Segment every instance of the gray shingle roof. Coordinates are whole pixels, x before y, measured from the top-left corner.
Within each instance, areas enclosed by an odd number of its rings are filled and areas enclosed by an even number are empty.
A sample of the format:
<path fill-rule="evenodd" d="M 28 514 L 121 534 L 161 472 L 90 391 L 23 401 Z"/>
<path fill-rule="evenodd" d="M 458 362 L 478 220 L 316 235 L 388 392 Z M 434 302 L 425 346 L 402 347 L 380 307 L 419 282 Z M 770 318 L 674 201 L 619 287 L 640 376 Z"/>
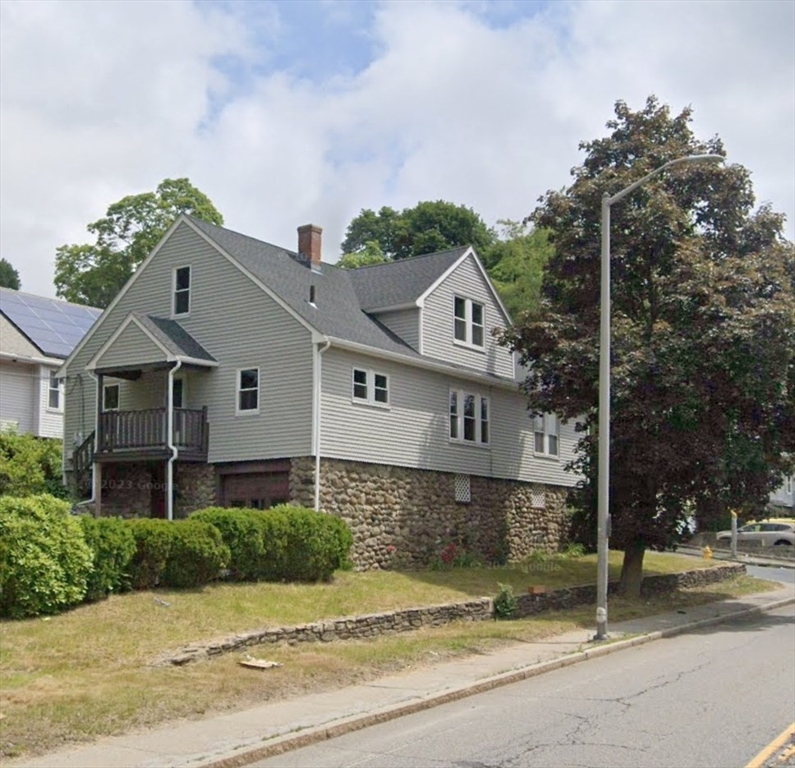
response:
<path fill-rule="evenodd" d="M 171 352 L 179 357 L 186 357 L 209 362 L 217 362 L 213 356 L 208 352 L 175 320 L 160 318 L 150 315 L 135 314 L 136 319 L 165 347 Z"/>
<path fill-rule="evenodd" d="M 350 271 L 350 278 L 363 310 L 369 310 L 406 305 L 414 302 L 468 250 L 468 245 L 448 250 L 383 264 L 363 267 Z"/>

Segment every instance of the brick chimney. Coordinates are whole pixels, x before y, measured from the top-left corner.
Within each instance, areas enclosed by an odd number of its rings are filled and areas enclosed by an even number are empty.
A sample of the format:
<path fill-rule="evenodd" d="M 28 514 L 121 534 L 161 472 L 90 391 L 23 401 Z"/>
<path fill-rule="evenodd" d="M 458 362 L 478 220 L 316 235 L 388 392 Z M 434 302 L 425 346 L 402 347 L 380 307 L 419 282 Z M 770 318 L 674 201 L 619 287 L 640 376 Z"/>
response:
<path fill-rule="evenodd" d="M 316 270 L 321 269 L 321 258 L 322 228 L 312 224 L 309 224 L 298 227 L 298 247 L 299 261 Z"/>

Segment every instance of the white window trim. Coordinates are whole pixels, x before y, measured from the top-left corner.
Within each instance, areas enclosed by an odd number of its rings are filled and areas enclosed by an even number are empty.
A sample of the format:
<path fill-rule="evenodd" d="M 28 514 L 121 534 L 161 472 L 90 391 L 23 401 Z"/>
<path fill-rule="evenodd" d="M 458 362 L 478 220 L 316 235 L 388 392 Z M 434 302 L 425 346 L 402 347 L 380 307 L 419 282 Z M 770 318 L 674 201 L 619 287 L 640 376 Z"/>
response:
<path fill-rule="evenodd" d="M 453 319 L 453 343 L 458 346 L 464 347 L 471 350 L 485 353 L 486 347 L 486 308 L 485 303 L 454 294 L 452 311 Z M 473 314 L 472 310 L 473 304 L 481 306 L 483 322 L 482 326 L 483 334 L 483 345 L 478 345 L 472 342 L 474 324 L 472 318 Z M 465 326 L 465 340 L 458 339 L 455 334 L 455 326 L 457 318 L 455 310 L 456 299 L 459 299 L 465 302 L 465 314 L 464 318 Z"/>
<path fill-rule="evenodd" d="M 103 412 L 119 411 L 120 402 L 120 385 L 116 382 L 111 384 L 103 384 L 102 403 L 102 408 Z M 116 388 L 117 392 L 117 401 L 118 405 L 114 407 L 108 407 L 106 403 L 107 397 L 107 390 L 111 388 Z"/>
<path fill-rule="evenodd" d="M 184 318 L 190 316 L 191 307 L 192 303 L 193 275 L 192 265 L 186 264 L 174 268 L 172 274 L 172 307 L 171 318 Z M 187 312 L 181 313 L 176 313 L 177 287 L 177 271 L 186 268 L 189 270 L 189 283 L 187 291 L 183 290 L 179 292 L 187 292 L 188 296 L 188 308 Z"/>
<path fill-rule="evenodd" d="M 248 416 L 258 415 L 260 411 L 261 397 L 261 381 L 260 368 L 257 366 L 248 366 L 250 367 L 238 368 L 235 375 L 235 412 L 236 416 Z M 250 371 L 254 369 L 257 373 L 257 385 L 256 389 L 257 395 L 257 409 L 240 409 L 240 395 L 242 391 L 254 391 L 252 387 L 245 390 L 241 390 L 241 373 L 244 371 Z"/>
<path fill-rule="evenodd" d="M 540 414 L 533 418 L 532 422 L 533 434 L 533 448 L 535 456 L 553 461 L 559 461 L 561 450 L 560 427 L 560 418 L 555 414 Z M 549 453 L 549 438 L 552 433 L 549 430 L 549 422 L 550 418 L 554 418 L 556 431 L 554 434 L 557 438 L 557 453 Z M 536 450 L 536 434 L 541 432 L 536 427 L 536 423 L 535 419 L 539 417 L 543 419 L 543 437 L 544 450 L 540 451 Z"/>
<path fill-rule="evenodd" d="M 353 366 L 351 370 L 351 402 L 356 405 L 363 406 L 370 406 L 388 410 L 391 406 L 390 381 L 389 375 L 372 369 L 368 369 L 361 367 Z M 363 399 L 354 395 L 355 387 L 354 376 L 356 371 L 360 371 L 366 373 L 366 381 L 367 397 Z M 375 399 L 375 375 L 382 376 L 386 379 L 386 388 L 387 402 L 383 403 Z"/>
<path fill-rule="evenodd" d="M 447 409 L 447 435 L 450 443 L 477 447 L 486 449 L 490 448 L 493 422 L 490 398 L 475 392 L 451 387 L 448 394 Z M 464 440 L 464 410 L 463 406 L 464 398 L 468 395 L 475 396 L 475 441 Z M 450 433 L 450 402 L 452 393 L 457 394 L 457 431 L 458 437 L 453 437 Z M 489 434 L 486 442 L 481 442 L 482 432 L 482 401 L 486 401 L 488 417 L 487 421 Z"/>
<path fill-rule="evenodd" d="M 53 413 L 63 413 L 64 407 L 64 395 L 62 383 L 60 380 L 56 379 L 56 388 L 52 388 L 52 377 L 55 372 L 53 371 L 48 371 L 47 382 L 47 392 L 46 411 Z M 50 405 L 50 397 L 51 393 L 57 391 L 58 393 L 58 405 L 54 407 Z"/>

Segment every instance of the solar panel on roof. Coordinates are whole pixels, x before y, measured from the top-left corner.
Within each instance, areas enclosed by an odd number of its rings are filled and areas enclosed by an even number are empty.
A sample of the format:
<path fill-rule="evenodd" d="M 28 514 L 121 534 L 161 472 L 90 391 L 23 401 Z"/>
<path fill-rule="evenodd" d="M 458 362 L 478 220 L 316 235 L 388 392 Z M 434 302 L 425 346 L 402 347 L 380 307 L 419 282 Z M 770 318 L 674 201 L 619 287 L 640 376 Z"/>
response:
<path fill-rule="evenodd" d="M 45 355 L 66 358 L 101 314 L 101 310 L 90 307 L 83 307 L 58 300 L 21 293 L 3 288 L 0 292 L 0 311 L 30 339 Z"/>

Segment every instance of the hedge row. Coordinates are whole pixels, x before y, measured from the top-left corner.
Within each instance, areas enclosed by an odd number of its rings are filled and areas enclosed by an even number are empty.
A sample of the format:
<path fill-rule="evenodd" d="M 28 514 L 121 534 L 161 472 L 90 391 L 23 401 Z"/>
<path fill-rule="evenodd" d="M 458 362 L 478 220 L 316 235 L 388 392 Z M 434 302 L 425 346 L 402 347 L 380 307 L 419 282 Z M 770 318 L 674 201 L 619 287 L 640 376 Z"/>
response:
<path fill-rule="evenodd" d="M 0 496 L 0 616 L 16 618 L 54 613 L 81 602 L 100 600 L 110 593 L 161 586 L 183 588 L 200 586 L 222 576 L 235 580 L 307 581 L 328 580 L 336 569 L 347 566 L 352 537 L 344 522 L 332 516 L 286 505 L 264 511 L 213 508 L 196 513 L 187 520 L 169 522 L 165 520 L 73 517 L 67 503 L 47 495 L 23 497 Z"/>

